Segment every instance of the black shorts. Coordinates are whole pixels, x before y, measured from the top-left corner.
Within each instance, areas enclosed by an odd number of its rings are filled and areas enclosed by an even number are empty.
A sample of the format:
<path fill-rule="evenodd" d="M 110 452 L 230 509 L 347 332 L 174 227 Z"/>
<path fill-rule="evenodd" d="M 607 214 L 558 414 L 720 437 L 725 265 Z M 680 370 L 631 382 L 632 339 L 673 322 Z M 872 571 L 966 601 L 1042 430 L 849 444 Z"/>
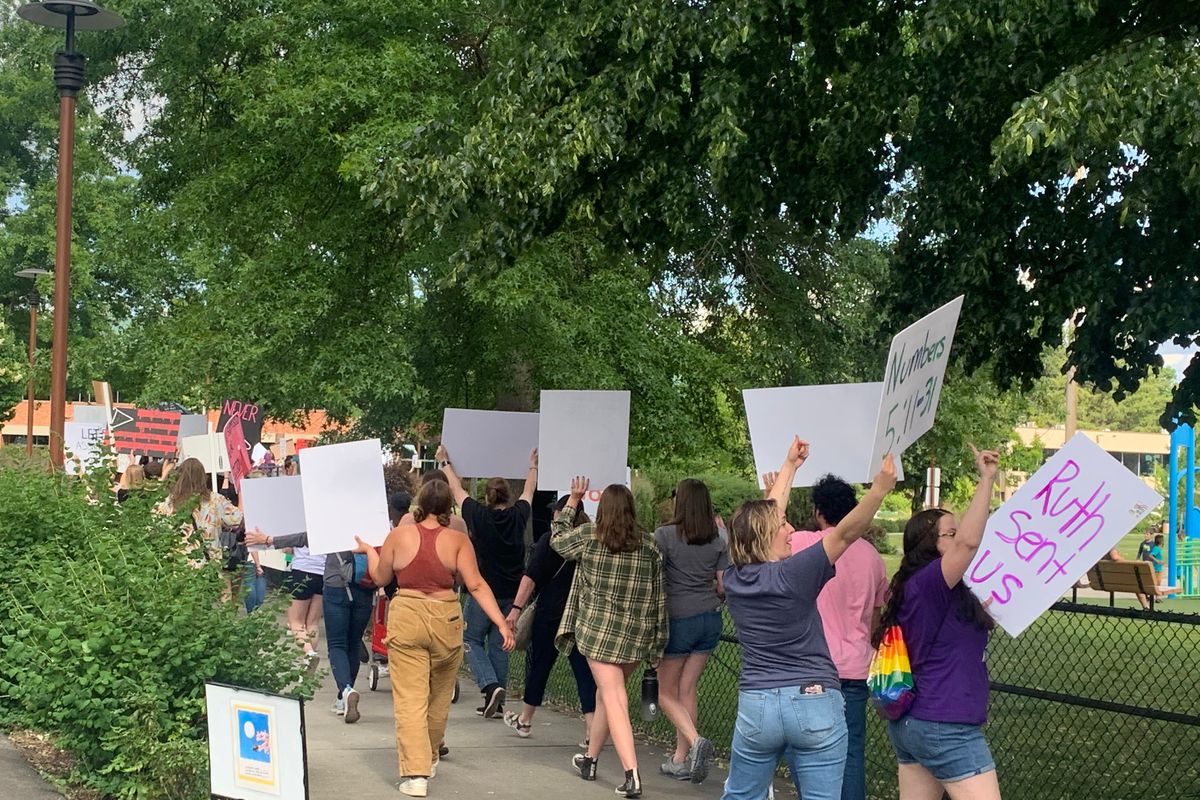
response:
<path fill-rule="evenodd" d="M 297 600 L 309 600 L 315 595 L 323 595 L 323 576 L 298 570 L 291 570 L 283 585 L 283 590 Z"/>

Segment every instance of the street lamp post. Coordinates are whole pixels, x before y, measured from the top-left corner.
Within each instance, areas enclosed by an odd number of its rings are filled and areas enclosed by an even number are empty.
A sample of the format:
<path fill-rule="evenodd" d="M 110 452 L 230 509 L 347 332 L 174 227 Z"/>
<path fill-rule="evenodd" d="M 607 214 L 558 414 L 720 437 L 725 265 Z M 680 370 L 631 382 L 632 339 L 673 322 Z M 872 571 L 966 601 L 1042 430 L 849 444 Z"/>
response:
<path fill-rule="evenodd" d="M 50 456 L 52 468 L 63 467 L 66 400 L 67 346 L 72 218 L 72 192 L 76 97 L 83 85 L 85 58 L 75 51 L 75 31 L 80 30 L 109 30 L 121 27 L 125 23 L 120 16 L 101 8 L 89 0 L 46 0 L 25 5 L 18 9 L 18 15 L 33 23 L 66 31 L 65 50 L 56 52 L 54 62 L 54 81 L 60 96 L 54 306 L 52 347 Z"/>
<path fill-rule="evenodd" d="M 34 281 L 28 296 L 30 314 L 28 347 L 29 373 L 27 388 L 27 433 L 25 447 L 27 456 L 32 457 L 34 420 L 34 407 L 36 401 L 34 367 L 35 369 L 37 315 L 41 300 L 36 283 L 37 277 L 51 273 L 39 268 L 28 268 L 16 272 L 17 277 L 27 278 Z"/>

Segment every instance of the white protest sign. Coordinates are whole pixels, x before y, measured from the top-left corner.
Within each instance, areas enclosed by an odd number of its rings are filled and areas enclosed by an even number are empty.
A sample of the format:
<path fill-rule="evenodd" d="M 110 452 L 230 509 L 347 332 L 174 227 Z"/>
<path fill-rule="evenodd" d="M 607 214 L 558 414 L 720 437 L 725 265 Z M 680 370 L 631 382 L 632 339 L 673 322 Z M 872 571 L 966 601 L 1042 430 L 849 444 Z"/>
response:
<path fill-rule="evenodd" d="M 84 403 L 72 403 L 72 421 L 76 423 L 106 427 L 108 423 L 108 413 L 104 406 Z"/>
<path fill-rule="evenodd" d="M 303 700 L 214 683 L 205 682 L 211 792 L 213 797 L 236 798 L 240 800 L 308 800 L 307 766 L 304 727 Z"/>
<path fill-rule="evenodd" d="M 628 444 L 630 393 L 626 391 L 592 391 L 549 390 L 541 392 L 539 420 L 539 489 L 557 491 L 570 484 L 573 477 L 581 475 L 588 477 L 592 485 L 600 487 L 624 482 L 628 457 Z"/>
<path fill-rule="evenodd" d="M 179 433 L 180 445 L 182 446 L 183 439 L 192 436 L 205 435 L 208 431 L 208 421 L 206 415 L 197 415 L 185 414 L 180 416 Z"/>
<path fill-rule="evenodd" d="M 797 472 L 793 483 L 795 487 L 813 486 L 823 475 L 832 474 L 850 483 L 869 483 L 880 469 L 882 461 L 870 462 L 874 443 L 872 423 L 878 410 L 882 383 L 861 383 L 743 390 L 743 394 L 756 469 L 760 485 L 762 474 L 779 470 L 795 435 L 810 443 L 810 456 Z M 898 480 L 904 477 L 898 463 Z"/>
<path fill-rule="evenodd" d="M 960 296 L 905 329 L 894 337 L 885 365 L 882 392 L 876 418 L 874 442 L 868 464 L 877 465 L 888 452 L 894 453 L 898 464 L 902 453 L 933 426 L 949 355 L 964 297 Z"/>
<path fill-rule="evenodd" d="M 104 439 L 106 427 L 105 423 L 64 422 L 64 448 L 71 458 L 64 463 L 64 470 L 69 474 L 79 474 L 87 469 L 87 467 L 99 457 L 101 445 Z"/>
<path fill-rule="evenodd" d="M 527 476 L 531 451 L 538 446 L 539 415 L 535 413 L 492 411 L 447 408 L 444 412 L 442 432 L 442 444 L 450 455 L 455 471 L 462 477 L 484 478 L 497 477 L 521 480 Z"/>
<path fill-rule="evenodd" d="M 243 479 L 241 496 L 245 525 L 248 531 L 256 529 L 270 536 L 282 536 L 305 532 L 307 527 L 304 511 L 302 480 L 299 476 Z M 251 550 L 266 549 L 255 546 Z"/>
<path fill-rule="evenodd" d="M 989 613 L 1011 636 L 1019 635 L 1160 503 L 1163 499 L 1136 476 L 1083 434 L 1077 434 L 1057 453 L 1008 501 L 988 519 L 982 543 L 963 581 L 984 603 L 990 599 Z"/>
<path fill-rule="evenodd" d="M 388 512 L 380 439 L 361 441 L 305 448 L 299 454 L 303 496 L 303 507 L 307 525 L 310 552 L 318 555 L 356 549 L 355 535 L 374 546 L 382 545 L 391 528 Z"/>
<path fill-rule="evenodd" d="M 181 459 L 194 458 L 200 461 L 208 473 L 223 473 L 229 470 L 228 459 L 222 434 L 211 433 L 184 437 L 181 441 Z"/>
<path fill-rule="evenodd" d="M 587 493 L 583 497 L 580 504 L 591 520 L 595 521 L 597 514 L 599 501 L 607 484 L 599 485 L 591 484 Z M 632 490 L 632 470 L 627 465 L 624 485 Z M 559 496 L 570 495 L 570 487 L 568 486 L 558 492 Z"/>

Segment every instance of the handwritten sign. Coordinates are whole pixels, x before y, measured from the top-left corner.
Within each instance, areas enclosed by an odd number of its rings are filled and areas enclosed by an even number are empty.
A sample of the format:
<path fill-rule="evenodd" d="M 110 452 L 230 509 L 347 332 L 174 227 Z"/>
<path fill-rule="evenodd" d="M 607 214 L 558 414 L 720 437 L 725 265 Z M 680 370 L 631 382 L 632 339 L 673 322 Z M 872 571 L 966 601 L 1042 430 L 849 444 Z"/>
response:
<path fill-rule="evenodd" d="M 894 337 L 886 362 L 882 393 L 875 425 L 874 448 L 868 463 L 877 465 L 888 452 L 894 453 L 897 460 L 907 448 L 933 427 L 947 364 L 964 297 L 960 296 L 910 326 Z"/>
<path fill-rule="evenodd" d="M 241 420 L 244 436 L 248 447 L 252 447 L 261 442 L 261 436 L 263 424 L 263 415 L 261 407 L 256 403 L 247 402 L 238 400 L 227 400 L 223 403 L 217 426 L 217 431 L 222 432 L 226 430 L 230 422 L 236 418 Z"/>
<path fill-rule="evenodd" d="M 223 434 L 229 461 L 229 471 L 234 482 L 235 488 L 240 494 L 242 480 L 252 469 L 248 448 L 244 436 L 242 422 L 240 417 L 234 417 L 225 428 Z"/>
<path fill-rule="evenodd" d="M 131 409 L 114 407 L 110 428 L 116 452 L 134 455 L 144 455 L 164 457 L 174 457 L 179 445 L 178 433 L 181 414 L 177 412 L 146 409 Z"/>
<path fill-rule="evenodd" d="M 98 459 L 105 436 L 106 427 L 103 423 L 91 424 L 75 421 L 64 423 L 64 433 L 65 449 L 70 457 L 63 465 L 67 474 L 82 474 Z"/>
<path fill-rule="evenodd" d="M 1162 498 L 1119 462 L 1082 434 L 1077 434 L 1059 451 L 1006 503 L 989 518 L 982 543 L 963 580 L 982 602 L 990 600 L 989 613 L 1012 636 L 1019 635 L 1160 503 Z"/>

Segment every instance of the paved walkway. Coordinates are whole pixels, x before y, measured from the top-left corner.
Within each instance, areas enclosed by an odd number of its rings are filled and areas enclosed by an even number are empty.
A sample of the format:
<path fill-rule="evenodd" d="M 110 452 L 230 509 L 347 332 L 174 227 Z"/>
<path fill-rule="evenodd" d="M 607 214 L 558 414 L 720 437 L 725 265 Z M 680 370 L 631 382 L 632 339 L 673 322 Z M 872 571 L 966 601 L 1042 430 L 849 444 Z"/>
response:
<path fill-rule="evenodd" d="M 21 800 L 62 800 L 63 796 L 48 783 L 25 759 L 8 738 L 0 734 L 0 798 L 21 798 Z"/>
<path fill-rule="evenodd" d="M 612 798 L 624 775 L 611 745 L 601 755 L 597 782 L 584 782 L 572 770 L 570 760 L 583 736 L 582 719 L 543 708 L 535 716 L 533 736 L 522 740 L 499 719 L 487 720 L 475 715 L 479 695 L 468 679 L 463 678 L 461 701 L 452 706 L 446 741 L 451 753 L 440 763 L 437 777 L 430 782 L 429 798 L 487 798 L 520 800 L 567 797 L 577 800 Z M 359 677 L 362 719 L 350 726 L 329 711 L 335 694 L 330 677 L 305 710 L 310 796 L 311 800 L 368 800 L 401 798 L 396 788 L 399 779 L 390 688 L 386 677 L 381 677 L 378 692 L 367 689 L 366 668 Z M 720 798 L 725 773 L 714 768 L 706 783 L 698 785 L 671 780 L 657 773 L 663 750 L 656 747 L 638 746 L 645 798 Z M 518 703 L 512 699 L 506 706 L 517 709 Z"/>

